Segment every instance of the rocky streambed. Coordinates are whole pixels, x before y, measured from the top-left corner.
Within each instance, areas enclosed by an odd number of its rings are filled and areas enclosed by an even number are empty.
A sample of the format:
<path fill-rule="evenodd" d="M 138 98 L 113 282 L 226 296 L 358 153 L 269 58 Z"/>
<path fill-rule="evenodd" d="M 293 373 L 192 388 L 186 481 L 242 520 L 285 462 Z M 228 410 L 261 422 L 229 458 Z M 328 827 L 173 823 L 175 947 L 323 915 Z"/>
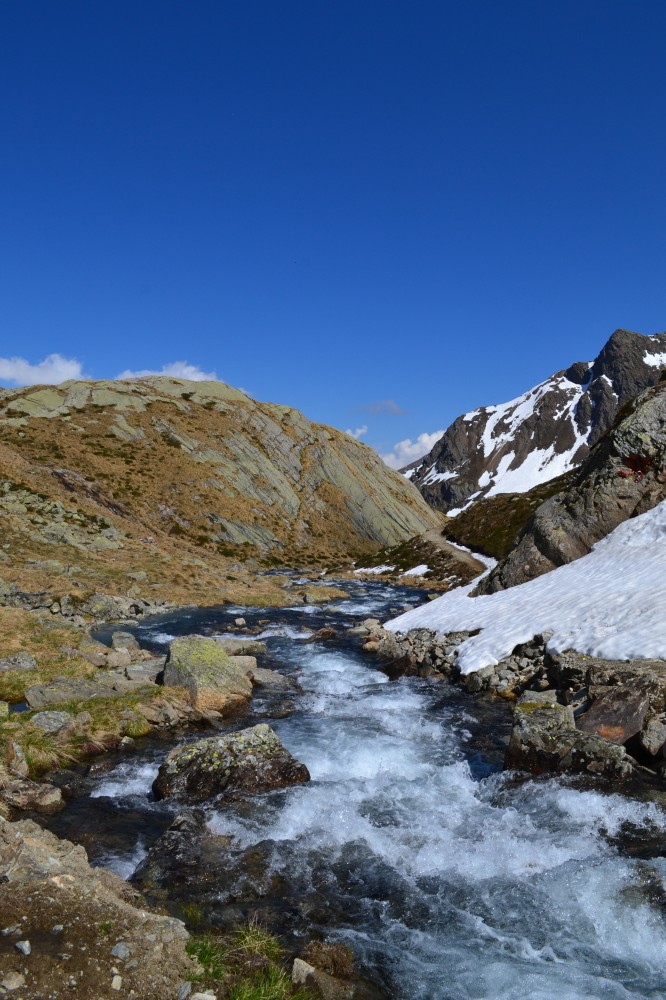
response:
<path fill-rule="evenodd" d="M 246 715 L 221 723 L 223 734 L 268 722 L 292 756 L 306 766 L 311 779 L 244 798 L 186 804 L 174 797 L 157 798 L 152 788 L 159 769 L 176 743 L 174 732 L 137 743 L 134 749 L 103 758 L 78 785 L 65 811 L 39 821 L 85 847 L 93 863 L 116 871 L 195 930 L 227 927 L 254 915 L 285 938 L 296 953 L 313 935 L 348 943 L 368 981 L 364 993 L 401 998 L 619 998 L 666 997 L 666 888 L 666 816 L 657 801 L 641 801 L 573 784 L 565 777 L 519 780 L 502 769 L 511 728 L 511 708 L 507 701 L 461 690 L 442 677 L 406 676 L 387 659 L 369 655 L 347 631 L 369 617 L 386 618 L 415 596 L 414 591 L 352 583 L 350 599 L 325 607 L 307 605 L 273 611 L 241 608 L 193 609 L 152 617 L 131 628 L 143 646 L 158 655 L 178 635 L 223 633 L 230 627 L 266 642 L 268 652 L 259 662 L 297 681 L 300 691 L 258 689 Z M 313 633 L 324 627 L 334 631 L 313 642 Z"/>

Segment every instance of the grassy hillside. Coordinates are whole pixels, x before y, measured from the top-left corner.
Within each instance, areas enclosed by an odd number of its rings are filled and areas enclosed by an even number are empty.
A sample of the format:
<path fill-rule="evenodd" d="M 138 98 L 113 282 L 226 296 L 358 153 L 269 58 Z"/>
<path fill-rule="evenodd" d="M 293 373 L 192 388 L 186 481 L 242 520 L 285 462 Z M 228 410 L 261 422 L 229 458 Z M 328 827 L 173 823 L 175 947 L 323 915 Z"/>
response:
<path fill-rule="evenodd" d="M 120 382 L 72 382 L 61 385 L 0 391 L 0 575 L 8 583 L 66 593 L 96 589 L 178 601 L 247 600 L 251 588 L 260 603 L 281 603 L 279 582 L 265 577 L 257 588 L 256 571 L 278 566 L 339 566 L 435 526 L 440 521 L 406 479 L 386 467 L 371 449 L 334 429 L 315 424 L 287 406 L 258 403 L 240 391 L 221 384 L 158 377 Z"/>

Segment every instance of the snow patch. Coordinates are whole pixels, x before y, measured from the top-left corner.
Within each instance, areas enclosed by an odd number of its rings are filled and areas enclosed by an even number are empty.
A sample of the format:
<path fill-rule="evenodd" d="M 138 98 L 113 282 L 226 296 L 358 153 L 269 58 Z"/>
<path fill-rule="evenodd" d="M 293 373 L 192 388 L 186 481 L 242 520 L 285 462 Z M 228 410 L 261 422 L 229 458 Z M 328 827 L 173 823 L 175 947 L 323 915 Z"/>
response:
<path fill-rule="evenodd" d="M 646 352 L 643 359 L 645 364 L 652 367 L 666 367 L 666 352 L 651 354 Z"/>
<path fill-rule="evenodd" d="M 422 576 L 429 571 L 429 567 L 425 564 L 421 564 L 404 572 L 401 576 Z"/>
<path fill-rule="evenodd" d="M 354 570 L 354 575 L 375 574 L 379 574 L 395 570 L 395 566 L 386 564 L 378 566 L 366 568 L 362 568 Z"/>
<path fill-rule="evenodd" d="M 419 627 L 442 633 L 480 629 L 480 633 L 466 640 L 459 649 L 458 663 L 463 675 L 496 664 L 510 654 L 515 647 L 546 631 L 553 631 L 547 649 L 556 652 L 571 648 L 585 654 L 611 659 L 666 658 L 666 573 L 666 504 L 665 500 L 651 511 L 623 523 L 596 545 L 588 555 L 536 579 L 495 594 L 470 597 L 474 584 L 451 591 L 427 605 L 408 612 L 387 623 L 388 631 L 404 633 Z"/>

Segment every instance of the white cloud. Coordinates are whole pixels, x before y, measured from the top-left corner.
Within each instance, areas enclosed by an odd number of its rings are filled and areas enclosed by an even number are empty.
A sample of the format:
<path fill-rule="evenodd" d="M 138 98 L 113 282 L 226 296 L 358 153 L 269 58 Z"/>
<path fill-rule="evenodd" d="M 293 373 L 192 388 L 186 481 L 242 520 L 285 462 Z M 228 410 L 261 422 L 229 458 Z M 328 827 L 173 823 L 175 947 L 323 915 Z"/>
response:
<path fill-rule="evenodd" d="M 413 441 L 407 438 L 396 443 L 390 453 L 380 455 L 384 462 L 392 468 L 399 469 L 410 464 L 428 453 L 443 434 L 444 430 L 439 430 L 432 433 L 422 433 Z"/>
<path fill-rule="evenodd" d="M 217 376 L 215 372 L 205 372 L 197 366 L 192 365 L 185 361 L 177 361 L 165 365 L 159 370 L 152 370 L 146 369 L 133 371 L 128 369 L 116 376 L 116 379 L 125 379 L 140 378 L 148 376 L 168 376 L 196 381 L 213 381 L 217 380 Z"/>
<path fill-rule="evenodd" d="M 0 358 L 0 383 L 10 382 L 17 386 L 41 384 L 58 384 L 67 380 L 84 378 L 81 364 L 78 360 L 65 358 L 57 352 L 46 357 L 43 361 L 33 364 L 21 357 Z"/>
<path fill-rule="evenodd" d="M 368 430 L 367 424 L 359 427 L 354 430 L 350 429 L 347 429 L 346 433 L 357 440 L 367 434 Z"/>

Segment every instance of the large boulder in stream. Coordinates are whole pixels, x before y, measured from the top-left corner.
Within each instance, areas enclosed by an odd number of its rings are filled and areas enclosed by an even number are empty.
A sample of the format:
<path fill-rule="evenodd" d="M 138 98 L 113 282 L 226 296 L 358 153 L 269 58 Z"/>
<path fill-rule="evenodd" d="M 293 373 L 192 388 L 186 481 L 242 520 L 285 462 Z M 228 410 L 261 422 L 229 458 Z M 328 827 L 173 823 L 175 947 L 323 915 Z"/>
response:
<path fill-rule="evenodd" d="M 194 635 L 176 639 L 171 642 L 164 670 L 164 685 L 182 687 L 187 690 L 193 707 L 204 712 L 214 711 L 227 715 L 244 708 L 252 694 L 251 666 L 244 657 L 231 657 L 215 639 Z"/>
<path fill-rule="evenodd" d="M 236 799 L 249 794 L 267 791 L 309 781 L 310 777 L 307 767 L 294 758 L 282 744 L 273 730 L 265 723 L 227 735 L 213 737 L 179 747 L 172 751 L 160 768 L 152 788 L 157 798 L 172 797 L 184 802 L 195 804 L 222 796 L 228 799 Z"/>
<path fill-rule="evenodd" d="M 614 783 L 627 780 L 635 771 L 624 747 L 592 733 L 582 732 L 576 729 L 573 709 L 555 701 L 555 692 L 526 692 L 519 700 L 514 711 L 513 726 L 505 760 L 505 768 L 525 771 L 535 774 L 562 773 L 579 773 Z"/>

